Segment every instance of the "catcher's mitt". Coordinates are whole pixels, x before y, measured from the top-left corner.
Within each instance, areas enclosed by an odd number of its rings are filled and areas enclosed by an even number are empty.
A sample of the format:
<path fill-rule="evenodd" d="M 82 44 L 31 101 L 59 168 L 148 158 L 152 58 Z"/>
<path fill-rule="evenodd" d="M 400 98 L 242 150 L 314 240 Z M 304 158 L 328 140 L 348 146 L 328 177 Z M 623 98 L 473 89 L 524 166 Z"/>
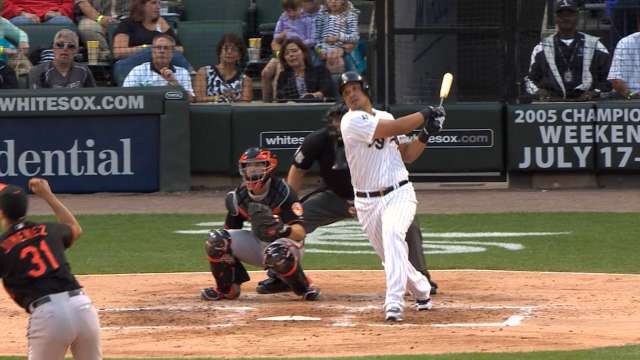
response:
<path fill-rule="evenodd" d="M 261 203 L 253 202 L 248 205 L 248 209 L 253 234 L 261 240 L 261 241 L 270 242 L 280 237 L 280 233 L 284 230 L 285 226 L 278 215 L 273 214 L 271 208 Z"/>

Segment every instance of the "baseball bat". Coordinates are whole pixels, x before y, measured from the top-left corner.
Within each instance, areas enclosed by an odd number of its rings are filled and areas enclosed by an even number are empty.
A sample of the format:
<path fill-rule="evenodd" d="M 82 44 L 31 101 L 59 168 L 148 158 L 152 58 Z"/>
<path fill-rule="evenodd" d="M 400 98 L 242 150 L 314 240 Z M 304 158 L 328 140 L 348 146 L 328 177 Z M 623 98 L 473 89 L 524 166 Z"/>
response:
<path fill-rule="evenodd" d="M 453 75 L 450 73 L 445 73 L 443 77 L 443 78 L 440 91 L 440 106 L 442 106 L 444 99 L 448 97 L 452 84 L 453 79 Z"/>

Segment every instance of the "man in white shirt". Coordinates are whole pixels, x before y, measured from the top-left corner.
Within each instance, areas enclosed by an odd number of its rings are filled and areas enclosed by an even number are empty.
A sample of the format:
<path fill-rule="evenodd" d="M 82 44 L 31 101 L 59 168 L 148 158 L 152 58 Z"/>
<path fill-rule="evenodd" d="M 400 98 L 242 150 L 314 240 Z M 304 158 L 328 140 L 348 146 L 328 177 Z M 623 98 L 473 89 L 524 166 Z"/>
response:
<path fill-rule="evenodd" d="M 171 36 L 164 34 L 160 34 L 154 37 L 152 45 L 152 61 L 134 67 L 124 80 L 123 87 L 165 86 L 181 86 L 189 95 L 192 100 L 194 96 L 194 93 L 189 72 L 184 68 L 170 65 L 175 45 L 175 41 Z"/>
<path fill-rule="evenodd" d="M 390 113 L 373 109 L 367 93 L 367 87 L 363 79 L 358 73 L 351 71 L 341 75 L 339 86 L 340 92 L 349 110 L 343 117 L 341 123 L 341 130 L 355 195 L 355 206 L 359 221 L 379 257 L 383 260 L 386 278 L 386 293 L 384 307 L 386 321 L 403 321 L 404 295 L 407 289 L 416 297 L 416 310 L 429 310 L 432 306 L 430 296 L 430 285 L 427 279 L 409 262 L 407 244 L 404 240 L 408 229 L 415 215 L 417 202 L 413 186 L 408 180 L 408 172 L 404 164 L 413 162 L 421 155 L 425 148 L 429 136 L 439 132 L 446 118 L 443 107 L 431 107 L 395 120 Z M 417 128 L 421 128 L 419 135 L 415 139 L 404 136 Z"/>
<path fill-rule="evenodd" d="M 640 27 L 638 32 L 634 33 L 620 40 L 617 45 L 614 54 L 608 77 L 611 82 L 613 87 L 617 93 L 626 99 L 640 99 Z M 640 25 L 640 9 L 638 12 L 639 23 Z"/>

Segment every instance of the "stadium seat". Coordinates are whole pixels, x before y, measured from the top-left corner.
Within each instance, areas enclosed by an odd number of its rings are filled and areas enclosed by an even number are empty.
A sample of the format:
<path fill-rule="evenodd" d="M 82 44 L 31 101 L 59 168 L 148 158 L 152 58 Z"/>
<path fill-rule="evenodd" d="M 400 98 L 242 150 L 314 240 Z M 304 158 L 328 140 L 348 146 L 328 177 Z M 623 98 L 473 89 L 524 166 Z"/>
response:
<path fill-rule="evenodd" d="M 63 25 L 41 24 L 31 24 L 27 25 L 19 25 L 20 28 L 28 34 L 31 52 L 40 49 L 51 49 L 54 35 L 60 30 L 66 28 L 70 29 L 77 33 L 77 27 L 74 25 Z"/>
<path fill-rule="evenodd" d="M 238 20 L 246 23 L 248 10 L 250 4 L 250 0 L 183 0 L 184 11 L 183 18 L 185 21 L 208 20 Z"/>
<path fill-rule="evenodd" d="M 183 21 L 179 23 L 178 28 L 179 28 L 178 37 L 184 48 L 184 54 L 196 71 L 200 66 L 216 64 L 218 62 L 216 50 L 217 43 L 225 33 L 234 33 L 244 40 L 245 26 L 244 22 L 238 21 L 216 21 L 210 20 L 208 21 Z"/>
<path fill-rule="evenodd" d="M 263 36 L 273 35 L 276 23 L 279 17 L 283 13 L 281 2 L 281 0 L 255 0 L 256 8 L 256 22 L 259 34 Z"/>

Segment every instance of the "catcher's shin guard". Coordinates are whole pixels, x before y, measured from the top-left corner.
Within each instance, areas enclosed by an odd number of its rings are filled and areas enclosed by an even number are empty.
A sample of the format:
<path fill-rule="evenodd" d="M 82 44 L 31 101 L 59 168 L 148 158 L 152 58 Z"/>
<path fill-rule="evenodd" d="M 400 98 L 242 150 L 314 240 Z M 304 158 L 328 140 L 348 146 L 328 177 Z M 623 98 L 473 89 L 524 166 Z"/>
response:
<path fill-rule="evenodd" d="M 239 296 L 239 286 L 237 291 L 232 291 L 232 285 L 239 285 L 249 280 L 249 275 L 241 262 L 231 254 L 231 238 L 229 233 L 225 230 L 218 230 L 216 231 L 211 231 L 205 245 L 206 250 L 211 271 L 217 285 L 217 291 L 229 295 L 235 292 L 235 297 Z"/>
<path fill-rule="evenodd" d="M 277 273 L 280 279 L 288 285 L 293 290 L 295 294 L 302 296 L 304 300 L 314 301 L 318 299 L 320 295 L 319 290 L 311 286 L 310 283 L 298 261 L 290 251 L 286 244 L 276 243 L 271 243 L 265 250 L 265 265 L 271 270 Z"/>

